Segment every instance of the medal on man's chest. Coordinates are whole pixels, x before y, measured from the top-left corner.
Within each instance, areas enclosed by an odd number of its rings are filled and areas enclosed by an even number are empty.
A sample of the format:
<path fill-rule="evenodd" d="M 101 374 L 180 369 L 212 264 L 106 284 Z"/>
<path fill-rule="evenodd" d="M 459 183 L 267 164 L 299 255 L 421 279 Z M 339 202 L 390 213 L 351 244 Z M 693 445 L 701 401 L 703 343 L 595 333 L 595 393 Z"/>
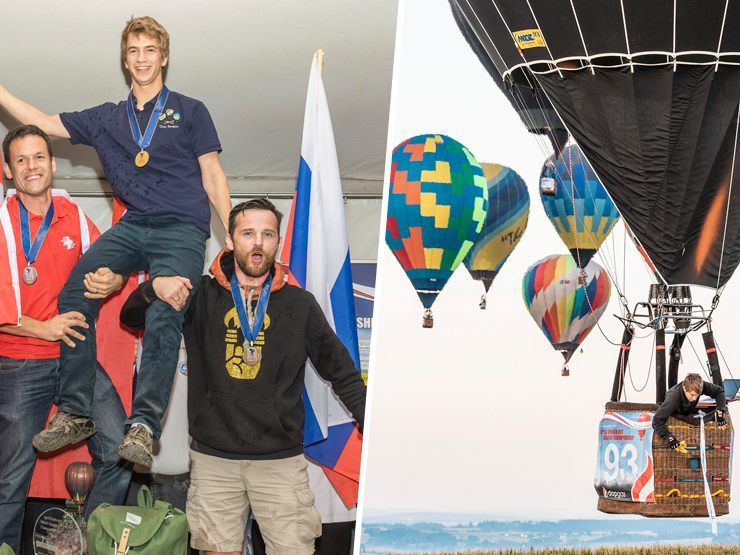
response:
<path fill-rule="evenodd" d="M 258 299 L 254 307 L 253 297 L 256 293 L 257 288 L 251 288 L 242 297 L 242 290 L 234 273 L 230 280 L 230 286 L 239 324 L 244 338 L 242 346 L 242 360 L 253 372 L 259 370 L 262 359 L 262 349 L 265 341 L 258 341 L 258 336 L 262 333 L 266 318 L 266 313 L 272 282 L 272 276 L 268 275 L 261 287 Z"/>
<path fill-rule="evenodd" d="M 156 130 L 158 121 L 168 97 L 169 91 L 165 85 L 160 92 L 143 134 L 140 128 L 136 115 L 133 98 L 133 90 L 129 95 L 126 108 L 130 127 L 133 138 L 140 150 L 134 157 L 134 162 L 137 168 L 143 168 L 148 164 L 150 157 L 149 152 L 146 150 L 149 146 Z"/>
<path fill-rule="evenodd" d="M 243 344 L 243 359 L 245 363 L 251 366 L 259 366 L 261 362 L 262 358 L 261 346 L 256 346 L 252 343 L 251 345 L 249 341 L 245 340 Z"/>
<path fill-rule="evenodd" d="M 149 153 L 145 150 L 141 150 L 135 157 L 135 165 L 140 168 L 146 166 L 149 160 Z"/>
<path fill-rule="evenodd" d="M 37 270 L 33 267 L 29 265 L 24 268 L 22 272 L 22 281 L 27 285 L 31 285 L 35 283 L 37 279 L 38 275 Z"/>
<path fill-rule="evenodd" d="M 22 249 L 27 263 L 21 272 L 21 278 L 24 284 L 31 286 L 37 281 L 38 275 L 38 271 L 32 265 L 36 260 L 49 230 L 54 217 L 54 206 L 53 201 L 49 206 L 45 215 L 35 236 L 32 241 L 30 230 L 29 215 L 27 210 L 19 198 L 18 200 L 19 214 L 19 222 L 21 234 L 21 239 Z"/>

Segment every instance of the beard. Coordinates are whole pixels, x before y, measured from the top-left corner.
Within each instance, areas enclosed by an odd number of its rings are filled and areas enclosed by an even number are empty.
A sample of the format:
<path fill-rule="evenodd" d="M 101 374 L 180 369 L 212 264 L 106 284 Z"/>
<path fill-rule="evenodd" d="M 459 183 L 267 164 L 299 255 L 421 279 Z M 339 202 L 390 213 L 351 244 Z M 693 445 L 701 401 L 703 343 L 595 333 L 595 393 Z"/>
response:
<path fill-rule="evenodd" d="M 255 278 L 261 277 L 268 273 L 274 264 L 276 253 L 270 254 L 260 249 L 253 249 L 246 253 L 240 253 L 235 250 L 234 255 L 235 262 L 243 273 L 250 277 Z M 256 253 L 262 254 L 262 258 L 261 262 L 257 263 L 252 260 L 251 256 Z"/>

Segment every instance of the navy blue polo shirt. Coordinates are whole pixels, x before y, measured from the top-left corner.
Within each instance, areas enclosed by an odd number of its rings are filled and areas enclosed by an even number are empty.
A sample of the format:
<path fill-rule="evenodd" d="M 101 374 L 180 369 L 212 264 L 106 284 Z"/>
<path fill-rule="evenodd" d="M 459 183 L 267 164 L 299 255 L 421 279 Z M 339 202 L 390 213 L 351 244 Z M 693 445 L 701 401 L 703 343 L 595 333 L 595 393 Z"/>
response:
<path fill-rule="evenodd" d="M 114 192 L 128 207 L 123 219 L 132 221 L 145 218 L 168 217 L 195 224 L 206 232 L 210 232 L 210 211 L 209 202 L 203 186 L 198 157 L 209 152 L 221 152 L 221 146 L 215 127 L 208 111 L 203 103 L 175 92 L 170 91 L 150 145 L 147 149 L 150 156 L 147 166 L 138 169 L 133 159 L 140 150 L 133 138 L 127 114 L 126 99 L 117 104 L 107 103 L 81 111 L 60 114 L 61 121 L 70 135 L 72 144 L 86 144 L 96 149 L 106 176 Z M 156 95 L 141 111 L 134 109 L 143 135 L 157 99 Z"/>

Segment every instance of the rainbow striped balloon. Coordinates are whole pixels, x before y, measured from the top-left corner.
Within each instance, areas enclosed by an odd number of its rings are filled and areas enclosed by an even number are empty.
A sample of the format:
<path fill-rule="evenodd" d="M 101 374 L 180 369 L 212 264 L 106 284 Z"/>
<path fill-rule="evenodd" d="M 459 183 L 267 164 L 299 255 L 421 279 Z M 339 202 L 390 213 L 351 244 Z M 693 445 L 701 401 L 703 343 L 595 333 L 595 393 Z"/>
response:
<path fill-rule="evenodd" d="M 581 267 L 585 268 L 591 259 L 619 220 L 619 212 L 586 159 L 577 145 L 569 145 L 558 158 L 550 157 L 543 167 L 541 178 L 551 177 L 555 179 L 555 189 L 553 194 L 546 194 L 541 190 L 541 200 L 546 213 L 558 234 Z"/>
<path fill-rule="evenodd" d="M 532 317 L 555 349 L 561 352 L 567 363 L 575 351 L 588 335 L 606 309 L 610 297 L 611 287 L 607 274 L 593 259 L 585 269 L 586 284 L 579 284 L 580 269 L 570 254 L 549 256 L 532 265 L 526 272 L 523 278 L 522 288 L 524 301 Z"/>
<path fill-rule="evenodd" d="M 386 231 L 386 242 L 410 279 L 424 307 L 431 327 L 430 308 L 451 275 L 471 248 L 483 226 L 488 208 L 488 188 L 481 166 L 463 144 L 443 135 L 427 134 L 411 138 L 398 145 L 393 151 Z"/>
<path fill-rule="evenodd" d="M 503 265 L 519 242 L 527 226 L 529 214 L 530 200 L 525 182 L 514 170 L 498 164 L 484 163 L 482 165 L 488 187 L 489 207 L 483 229 L 473 247 L 463 261 L 473 278 L 484 283 L 485 292 L 488 292 L 493 281 Z M 485 296 L 480 306 L 485 307 Z"/>

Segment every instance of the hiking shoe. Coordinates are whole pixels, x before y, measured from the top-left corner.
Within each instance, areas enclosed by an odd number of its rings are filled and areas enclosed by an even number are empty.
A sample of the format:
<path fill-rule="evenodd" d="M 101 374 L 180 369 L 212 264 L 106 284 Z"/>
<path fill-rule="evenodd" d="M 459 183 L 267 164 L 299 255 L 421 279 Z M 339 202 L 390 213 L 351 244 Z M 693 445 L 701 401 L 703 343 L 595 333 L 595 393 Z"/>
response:
<path fill-rule="evenodd" d="M 152 448 L 153 440 L 152 435 L 145 427 L 136 425 L 131 427 L 124 439 L 117 449 L 118 454 L 121 458 L 148 468 L 152 466 L 153 461 Z"/>
<path fill-rule="evenodd" d="M 36 450 L 40 452 L 51 452 L 56 451 L 68 445 L 74 444 L 84 440 L 96 433 L 95 425 L 91 418 L 83 416 L 79 416 L 59 411 L 51 420 L 46 428 L 33 437 L 32 443 Z"/>

